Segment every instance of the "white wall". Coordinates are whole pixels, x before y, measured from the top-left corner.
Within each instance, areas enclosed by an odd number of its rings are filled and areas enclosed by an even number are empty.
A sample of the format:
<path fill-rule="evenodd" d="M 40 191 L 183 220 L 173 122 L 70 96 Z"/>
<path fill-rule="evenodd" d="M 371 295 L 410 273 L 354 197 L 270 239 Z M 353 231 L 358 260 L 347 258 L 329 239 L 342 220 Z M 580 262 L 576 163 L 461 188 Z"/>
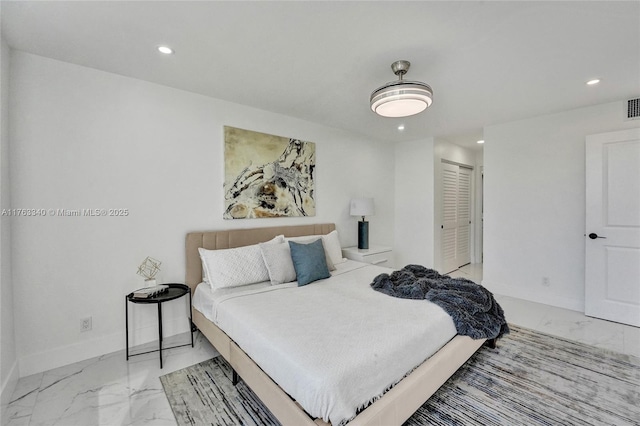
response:
<path fill-rule="evenodd" d="M 184 240 L 187 231 L 329 222 L 336 222 L 343 246 L 357 244 L 357 219 L 349 216 L 348 207 L 351 196 L 371 196 L 376 198 L 376 215 L 371 217 L 371 240 L 381 244 L 392 245 L 394 216 L 393 201 L 395 175 L 389 163 L 393 157 L 393 146 L 300 120 L 112 74 L 14 51 L 11 63 L 11 182 L 14 207 L 47 209 L 128 208 L 129 217 L 45 217 L 19 218 L 12 223 L 16 337 L 21 376 L 124 348 L 124 295 L 144 284 L 135 273 L 138 265 L 148 255 L 163 261 L 159 282 L 180 282 L 185 279 Z M 223 221 L 223 124 L 316 142 L 317 168 L 316 196 L 317 217 L 308 218 Z M 156 339 L 156 320 L 154 308 L 136 305 L 130 311 L 136 344 Z M 163 308 L 166 335 L 186 331 L 186 303 L 172 303 Z M 93 331 L 80 333 L 80 319 L 93 316 Z"/>
<path fill-rule="evenodd" d="M 421 140 L 399 143 L 395 145 L 395 237 L 394 248 L 396 268 L 410 263 L 419 264 L 439 270 L 441 253 L 441 165 L 443 161 L 475 167 L 476 154 L 472 151 L 446 141 L 429 138 Z"/>
<path fill-rule="evenodd" d="M 400 268 L 408 264 L 420 264 L 432 268 L 434 264 L 434 172 L 434 138 L 428 138 L 421 140 L 399 143 L 395 144 L 395 237 L 394 244 L 395 266 Z"/>
<path fill-rule="evenodd" d="M 468 166 L 474 170 L 471 183 L 472 193 L 472 203 L 475 201 L 473 190 L 475 183 L 476 155 L 473 151 L 451 143 L 447 141 L 438 139 L 435 144 L 434 151 L 434 222 L 433 239 L 434 251 L 434 269 L 438 269 L 441 273 L 448 272 L 442 270 L 442 225 L 443 221 L 442 216 L 442 163 L 445 162 L 452 164 Z M 474 231 L 476 224 L 474 219 L 472 226 L 470 241 L 471 259 L 474 259 L 475 235 Z M 475 212 L 475 205 L 472 205 L 472 218 Z"/>
<path fill-rule="evenodd" d="M 14 324 L 13 293 L 11 270 L 11 217 L 6 215 L 0 215 L 0 387 L 0 423 L 4 424 L 6 412 L 5 407 L 12 393 L 18 378 L 17 361 L 15 347 Z M 0 31 L 0 211 L 11 208 L 11 201 L 9 171 L 9 135 L 8 131 L 9 119 L 8 111 L 9 97 L 9 81 L 10 49 L 3 39 Z"/>
<path fill-rule="evenodd" d="M 585 140 L 586 135 L 640 126 L 639 121 L 623 121 L 623 102 L 614 102 L 505 124 L 489 126 L 484 129 L 484 156 L 485 174 L 484 197 L 484 274 L 483 285 L 497 293 L 580 311 L 584 310 Z M 548 287 L 542 285 L 542 277 L 548 277 L 551 283 Z"/>

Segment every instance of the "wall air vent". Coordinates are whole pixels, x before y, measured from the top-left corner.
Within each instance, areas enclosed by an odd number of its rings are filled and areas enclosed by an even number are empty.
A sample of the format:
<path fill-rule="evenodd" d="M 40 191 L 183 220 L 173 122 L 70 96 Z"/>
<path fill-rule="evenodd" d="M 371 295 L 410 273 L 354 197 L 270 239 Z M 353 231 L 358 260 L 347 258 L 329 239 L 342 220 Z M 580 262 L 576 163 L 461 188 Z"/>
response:
<path fill-rule="evenodd" d="M 627 120 L 636 119 L 640 119 L 640 98 L 636 98 L 634 99 L 629 99 L 627 102 L 627 113 L 626 118 Z"/>

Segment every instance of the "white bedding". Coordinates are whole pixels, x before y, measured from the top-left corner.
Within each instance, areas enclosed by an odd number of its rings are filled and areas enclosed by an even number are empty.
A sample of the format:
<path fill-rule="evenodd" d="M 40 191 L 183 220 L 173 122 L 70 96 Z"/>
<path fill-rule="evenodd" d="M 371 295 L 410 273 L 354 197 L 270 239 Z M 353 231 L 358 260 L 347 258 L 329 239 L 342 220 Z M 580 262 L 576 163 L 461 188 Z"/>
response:
<path fill-rule="evenodd" d="M 375 276 L 390 269 L 348 260 L 333 272 L 331 278 L 300 287 L 293 283 L 272 286 L 268 283 L 212 291 L 208 285 L 198 285 L 193 302 L 194 306 L 228 335 L 284 390 L 290 395 L 311 415 L 337 425 L 352 418 L 358 410 L 379 396 L 390 386 L 398 382 L 411 370 L 444 346 L 456 333 L 453 321 L 439 306 L 427 301 L 394 298 L 372 290 L 369 286 Z"/>

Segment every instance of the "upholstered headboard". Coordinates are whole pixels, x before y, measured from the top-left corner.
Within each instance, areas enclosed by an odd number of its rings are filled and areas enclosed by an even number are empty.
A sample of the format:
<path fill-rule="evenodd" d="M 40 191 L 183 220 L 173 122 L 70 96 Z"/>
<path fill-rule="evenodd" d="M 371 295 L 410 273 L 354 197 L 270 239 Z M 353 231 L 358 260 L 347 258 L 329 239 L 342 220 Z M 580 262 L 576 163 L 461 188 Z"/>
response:
<path fill-rule="evenodd" d="M 250 245 L 268 241 L 278 235 L 283 235 L 287 237 L 327 234 L 335 230 L 335 223 L 317 224 L 243 229 L 197 232 L 188 233 L 186 237 L 186 284 L 194 291 L 196 286 L 202 281 L 202 267 L 198 249 L 201 247 L 209 250 L 226 249 Z"/>

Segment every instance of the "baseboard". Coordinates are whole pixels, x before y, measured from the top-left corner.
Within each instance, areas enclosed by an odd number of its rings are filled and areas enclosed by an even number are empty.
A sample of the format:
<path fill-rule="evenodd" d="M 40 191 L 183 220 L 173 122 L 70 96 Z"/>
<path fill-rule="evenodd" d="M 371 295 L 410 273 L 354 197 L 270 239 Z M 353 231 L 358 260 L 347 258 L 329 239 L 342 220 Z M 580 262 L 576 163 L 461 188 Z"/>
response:
<path fill-rule="evenodd" d="M 125 336 L 124 331 L 96 338 L 83 341 L 41 352 L 20 357 L 19 362 L 20 378 L 92 358 L 119 351 L 125 351 Z M 159 340 L 157 324 L 129 331 L 129 343 L 130 347 Z M 163 333 L 165 338 L 189 331 L 188 321 L 183 318 L 163 319 Z"/>
<path fill-rule="evenodd" d="M 14 362 L 7 377 L 2 384 L 0 391 L 0 424 L 8 424 L 7 412 L 6 408 L 10 401 L 12 395 L 16 387 L 19 377 L 18 362 L 14 360 Z"/>
<path fill-rule="evenodd" d="M 578 300 L 552 294 L 549 292 L 538 292 L 528 291 L 527 289 L 497 284 L 483 280 L 481 285 L 495 294 L 516 298 L 561 308 L 580 312 L 584 312 L 584 300 Z"/>

